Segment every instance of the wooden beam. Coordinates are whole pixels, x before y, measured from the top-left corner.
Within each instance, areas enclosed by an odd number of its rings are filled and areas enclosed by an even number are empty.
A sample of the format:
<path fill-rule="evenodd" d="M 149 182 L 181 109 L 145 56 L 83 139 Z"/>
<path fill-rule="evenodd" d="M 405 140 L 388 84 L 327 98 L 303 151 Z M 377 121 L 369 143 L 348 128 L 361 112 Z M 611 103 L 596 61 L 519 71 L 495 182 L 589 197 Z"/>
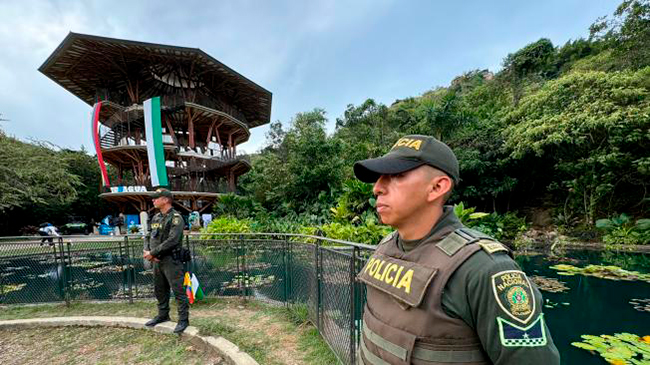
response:
<path fill-rule="evenodd" d="M 212 131 L 218 119 L 218 117 L 217 116 L 211 124 L 209 128 L 206 140 L 206 148 L 209 143 L 211 139 L 212 133 Z"/>
<path fill-rule="evenodd" d="M 231 168 L 228 172 L 228 180 L 229 192 L 234 193 L 236 192 L 236 184 L 235 175 Z"/>
<path fill-rule="evenodd" d="M 228 151 L 230 156 L 228 157 L 232 158 L 232 137 L 233 133 L 231 132 L 229 133 L 228 144 Z"/>
<path fill-rule="evenodd" d="M 173 141 L 176 146 L 179 146 L 178 140 L 175 133 L 170 121 L 169 122 L 169 118 L 165 115 L 162 116 L 162 117 L 165 121 L 165 123 L 169 133 L 171 134 Z"/>
<path fill-rule="evenodd" d="M 186 111 L 188 122 L 188 131 L 189 143 L 189 147 L 194 150 L 195 146 L 194 130 L 193 113 L 191 112 L 191 108 L 187 107 L 186 106 Z"/>

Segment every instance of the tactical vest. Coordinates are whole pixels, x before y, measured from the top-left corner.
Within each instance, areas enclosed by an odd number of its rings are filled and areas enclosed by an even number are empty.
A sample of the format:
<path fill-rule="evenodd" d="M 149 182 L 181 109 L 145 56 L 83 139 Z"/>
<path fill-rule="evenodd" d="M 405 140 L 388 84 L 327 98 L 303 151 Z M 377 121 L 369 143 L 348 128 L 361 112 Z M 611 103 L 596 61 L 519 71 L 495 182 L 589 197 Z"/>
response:
<path fill-rule="evenodd" d="M 402 252 L 397 245 L 397 234 L 390 235 L 380 245 L 359 274 L 358 279 L 367 285 L 367 301 L 363 318 L 362 333 L 359 350 L 360 363 L 371 365 L 405 364 L 427 365 L 461 363 L 467 365 L 492 364 L 482 348 L 477 333 L 462 320 L 448 316 L 441 306 L 442 293 L 448 280 L 458 267 L 477 251 L 484 249 L 490 253 L 509 250 L 503 245 L 480 233 L 463 227 L 457 229 L 438 242 L 425 241 L 409 252 Z"/>
<path fill-rule="evenodd" d="M 150 226 L 151 227 L 150 242 L 150 249 L 155 248 L 168 238 L 170 234 L 172 219 L 177 218 L 182 220 L 182 216 L 175 210 L 172 207 L 167 213 L 167 215 L 163 215 L 163 214 L 159 212 L 152 218 Z M 169 251 L 165 256 L 172 254 Z"/>

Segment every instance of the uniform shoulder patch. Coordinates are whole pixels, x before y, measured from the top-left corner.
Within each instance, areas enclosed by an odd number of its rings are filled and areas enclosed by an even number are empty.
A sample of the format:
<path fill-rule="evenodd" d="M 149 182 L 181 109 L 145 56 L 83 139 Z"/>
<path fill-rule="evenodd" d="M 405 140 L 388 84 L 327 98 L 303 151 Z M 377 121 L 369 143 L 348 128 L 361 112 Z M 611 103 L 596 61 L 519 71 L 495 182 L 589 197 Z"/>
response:
<path fill-rule="evenodd" d="M 177 225 L 181 223 L 182 219 L 182 217 L 180 215 L 176 214 L 175 213 L 172 220 L 172 224 Z"/>
<path fill-rule="evenodd" d="M 479 246 L 485 251 L 490 254 L 493 254 L 500 251 L 507 252 L 509 252 L 508 248 L 507 248 L 502 244 L 498 242 L 489 240 L 482 240 L 478 242 Z"/>
<path fill-rule="evenodd" d="M 529 325 L 525 327 L 512 323 L 500 317 L 496 317 L 501 344 L 505 347 L 539 347 L 547 345 L 547 336 L 545 323 L 542 312 L 536 320 Z"/>
<path fill-rule="evenodd" d="M 528 323 L 535 313 L 536 300 L 534 294 L 531 284 L 525 273 L 519 270 L 506 270 L 494 274 L 491 278 L 491 282 L 495 299 L 502 310 L 511 318 L 523 324 Z"/>

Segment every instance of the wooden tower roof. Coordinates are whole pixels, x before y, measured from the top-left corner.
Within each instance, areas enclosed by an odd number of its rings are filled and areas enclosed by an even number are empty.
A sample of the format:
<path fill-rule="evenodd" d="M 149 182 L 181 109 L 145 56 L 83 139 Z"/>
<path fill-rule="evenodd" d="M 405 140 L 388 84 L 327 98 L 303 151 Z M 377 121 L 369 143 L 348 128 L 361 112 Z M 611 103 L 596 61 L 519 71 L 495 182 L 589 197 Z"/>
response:
<path fill-rule="evenodd" d="M 117 39 L 81 34 L 71 32 L 38 70 L 88 104 L 93 105 L 98 99 L 107 100 L 126 106 L 143 101 L 151 97 L 166 94 L 191 94 L 214 105 L 227 105 L 234 110 L 230 113 L 239 118 L 244 117 L 249 128 L 268 123 L 270 119 L 272 93 L 258 85 L 199 49 L 164 45 Z"/>

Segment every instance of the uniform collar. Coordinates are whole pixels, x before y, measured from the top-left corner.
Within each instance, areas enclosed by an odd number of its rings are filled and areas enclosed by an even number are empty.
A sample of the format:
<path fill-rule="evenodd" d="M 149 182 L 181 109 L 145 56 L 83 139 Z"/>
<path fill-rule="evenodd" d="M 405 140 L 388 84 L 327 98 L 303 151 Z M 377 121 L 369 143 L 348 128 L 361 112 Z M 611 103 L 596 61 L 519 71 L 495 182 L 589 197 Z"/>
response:
<path fill-rule="evenodd" d="M 430 232 L 421 239 L 413 240 L 403 240 L 398 233 L 397 242 L 398 247 L 401 251 L 408 252 L 414 249 L 424 242 L 435 242 L 439 241 L 458 228 L 463 226 L 457 217 L 456 217 L 452 206 L 443 206 L 443 213 L 437 222 L 432 228 Z"/>

